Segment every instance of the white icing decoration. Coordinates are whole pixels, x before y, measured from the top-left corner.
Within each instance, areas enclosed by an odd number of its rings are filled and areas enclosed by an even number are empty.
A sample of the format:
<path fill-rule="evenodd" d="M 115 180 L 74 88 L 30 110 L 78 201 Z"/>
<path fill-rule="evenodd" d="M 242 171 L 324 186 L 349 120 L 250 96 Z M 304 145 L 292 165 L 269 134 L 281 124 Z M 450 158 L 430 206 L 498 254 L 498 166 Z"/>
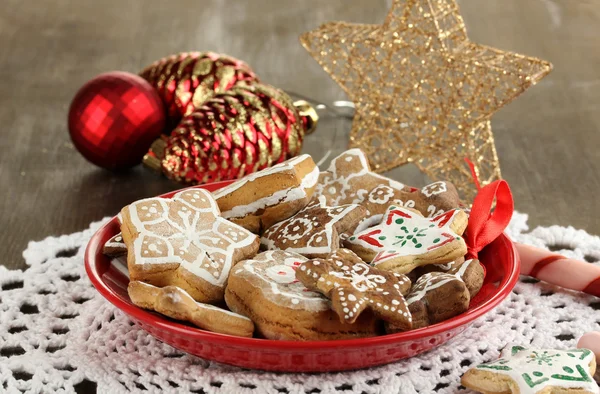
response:
<path fill-rule="evenodd" d="M 133 244 L 134 254 L 139 257 L 135 259 L 135 264 L 154 264 L 179 263 L 181 267 L 215 286 L 223 286 L 226 280 L 233 262 L 233 256 L 236 251 L 252 244 L 256 238 L 252 233 L 218 216 L 218 207 L 208 191 L 201 189 L 191 190 L 187 189 L 174 195 L 172 199 L 155 198 L 137 201 L 130 205 L 128 209 L 132 224 L 139 233 Z M 164 241 L 164 252 L 157 256 L 150 256 L 146 257 L 142 254 L 144 237 Z M 157 214 L 153 220 L 143 220 L 139 218 L 137 208 L 145 206 L 152 202 L 155 207 L 160 207 L 161 213 Z M 202 263 L 205 258 L 210 260 L 213 254 L 224 256 L 217 275 L 202 268 Z M 173 243 L 182 244 L 178 251 L 182 250 L 187 251 L 189 246 L 193 245 L 202 251 L 193 261 L 188 261 L 189 256 L 175 253 Z M 187 200 L 192 193 L 204 195 L 209 204 L 201 208 L 191 205 Z M 184 204 L 189 209 L 185 212 L 178 211 L 179 223 L 169 216 L 169 206 L 174 203 Z M 243 239 L 234 240 L 223 232 L 235 230 L 246 235 Z M 210 216 L 215 219 L 206 221 L 206 215 Z M 222 231 L 219 227 L 227 229 Z"/>
<path fill-rule="evenodd" d="M 249 260 L 238 263 L 235 267 L 240 267 L 241 272 L 234 273 L 247 280 L 250 285 L 258 287 L 266 298 L 275 304 L 294 309 L 302 309 L 314 311 L 329 310 L 328 300 L 319 293 L 310 291 L 299 281 L 295 277 L 294 269 L 307 270 L 303 263 L 308 260 L 300 255 L 283 251 L 275 251 L 271 250 L 262 253 Z M 278 271 L 286 270 L 284 275 L 278 275 Z"/>
<path fill-rule="evenodd" d="M 377 204 L 384 204 L 388 202 L 394 194 L 394 190 L 390 187 L 383 184 L 378 186 L 370 192 L 368 198 L 369 202 Z"/>
<path fill-rule="evenodd" d="M 350 181 L 355 178 L 368 174 L 373 177 L 381 180 L 382 184 L 387 185 L 391 188 L 401 192 L 405 188 L 404 184 L 373 172 L 369 170 L 368 160 L 363 152 L 359 149 L 355 148 L 344 152 L 332 160 L 329 167 L 326 172 L 320 174 L 326 174 L 330 172 L 331 176 L 323 177 L 322 182 L 326 181 L 324 187 L 318 187 L 315 191 L 315 196 L 321 196 L 324 189 L 329 191 L 329 194 L 338 194 L 337 197 L 331 196 L 332 200 L 328 201 L 332 205 L 338 205 L 342 199 L 346 199 L 346 191 L 350 189 Z M 348 162 L 353 161 L 356 157 L 359 162 L 360 170 L 345 174 L 337 173 L 337 161 L 342 159 Z M 356 193 L 356 197 L 352 203 L 360 203 L 366 201 L 367 190 L 359 189 Z M 338 184 L 342 186 L 339 192 L 333 185 Z M 326 189 L 327 186 L 333 187 L 333 191 Z"/>
<path fill-rule="evenodd" d="M 425 196 L 429 198 L 429 197 L 443 193 L 447 191 L 447 187 L 446 182 L 442 181 L 438 181 L 430 184 L 423 187 L 421 191 Z"/>
<path fill-rule="evenodd" d="M 304 218 L 313 216 L 311 210 L 318 207 L 326 211 L 331 220 L 327 221 L 320 232 L 313 234 L 305 245 L 293 246 L 286 246 L 285 250 L 301 254 L 329 254 L 332 250 L 332 245 L 339 240 L 333 240 L 333 228 L 345 215 L 357 208 L 357 205 L 347 205 L 339 207 L 330 207 L 326 206 L 326 200 L 324 196 L 320 196 L 318 199 L 290 218 L 276 224 L 267 230 L 261 239 L 261 243 L 269 249 L 279 249 L 276 244 L 274 239 L 270 239 L 277 234 L 279 238 L 290 241 L 304 237 L 312 233 L 314 227 L 311 222 Z M 305 231 L 301 233 L 294 234 L 287 229 L 293 226 L 298 222 L 306 224 Z M 315 246 L 313 241 L 322 235 L 325 239 L 325 246 L 321 245 L 321 241 Z"/>
<path fill-rule="evenodd" d="M 457 280 L 461 280 L 455 276 L 450 274 L 442 273 L 428 273 L 421 276 L 414 285 L 406 299 L 407 304 L 411 304 L 417 301 L 422 299 L 429 291 L 436 289 L 448 283 Z"/>
<path fill-rule="evenodd" d="M 248 204 L 236 206 L 230 210 L 222 212 L 222 216 L 226 218 L 239 218 L 270 206 L 286 202 L 295 201 L 307 197 L 306 190 L 315 186 L 318 181 L 320 170 L 316 167 L 302 178 L 299 186 L 285 189 L 279 190 L 271 195 L 255 200 Z M 250 174 L 240 180 L 213 193 L 213 196 L 217 199 L 234 192 L 243 186 L 260 178 L 284 171 L 289 171 L 293 170 L 294 166 L 311 157 L 305 154 L 255 173 Z"/>

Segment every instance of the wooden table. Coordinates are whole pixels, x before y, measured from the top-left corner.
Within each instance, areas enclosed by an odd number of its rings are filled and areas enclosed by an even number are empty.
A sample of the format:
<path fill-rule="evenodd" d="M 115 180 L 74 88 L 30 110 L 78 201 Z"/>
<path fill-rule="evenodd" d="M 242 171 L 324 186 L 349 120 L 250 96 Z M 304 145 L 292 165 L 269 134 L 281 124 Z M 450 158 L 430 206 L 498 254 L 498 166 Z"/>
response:
<path fill-rule="evenodd" d="M 267 83 L 324 101 L 345 98 L 341 90 L 297 42 L 299 34 L 331 19 L 380 24 L 387 12 L 386 0 L 320 0 L 184 1 L 107 0 L 98 2 L 67 0 L 49 0 L 43 3 L 4 0 L 0 17 L 0 122 L 2 129 L 0 164 L 0 221 L 5 256 L 0 263 L 11 268 L 24 268 L 21 253 L 28 241 L 85 229 L 90 222 L 113 214 L 130 201 L 175 189 L 177 185 L 140 167 L 124 174 L 114 174 L 97 168 L 85 161 L 71 145 L 66 124 L 68 106 L 77 89 L 95 74 L 115 69 L 136 72 L 159 57 L 185 50 L 214 50 L 245 59 Z M 599 234 L 600 160 L 600 8 L 597 2 L 584 0 L 461 0 L 460 5 L 473 41 L 546 59 L 555 64 L 553 73 L 495 116 L 492 121 L 504 175 L 514 190 L 517 210 L 530 213 L 530 225 L 572 225 Z M 403 167 L 391 175 L 407 183 L 418 185 L 425 180 L 413 170 Z M 304 151 L 316 153 L 328 131 L 323 130 L 309 138 Z"/>

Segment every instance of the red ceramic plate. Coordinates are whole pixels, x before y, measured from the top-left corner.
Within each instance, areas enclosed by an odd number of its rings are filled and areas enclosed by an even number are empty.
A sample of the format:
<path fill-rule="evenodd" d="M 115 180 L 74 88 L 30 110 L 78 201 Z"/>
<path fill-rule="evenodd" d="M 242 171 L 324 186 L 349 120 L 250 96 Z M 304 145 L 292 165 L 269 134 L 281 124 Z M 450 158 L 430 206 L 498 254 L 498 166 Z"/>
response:
<path fill-rule="evenodd" d="M 119 231 L 118 219 L 114 218 L 92 237 L 86 249 L 85 258 L 86 271 L 97 290 L 110 302 L 127 314 L 151 335 L 179 349 L 203 358 L 241 367 L 275 371 L 306 372 L 351 370 L 379 365 L 410 357 L 438 346 L 464 331 L 474 320 L 490 311 L 509 295 L 519 277 L 520 262 L 514 246 L 507 236 L 502 235 L 480 253 L 480 258 L 487 271 L 483 288 L 472 301 L 468 311 L 452 319 L 424 328 L 402 333 L 362 339 L 325 341 L 280 341 L 237 337 L 205 331 L 170 319 L 156 313 L 141 309 L 132 304 L 127 293 L 128 278 L 111 263 L 110 259 L 102 254 L 102 248 L 105 242 Z M 201 186 L 209 191 L 213 191 L 230 183 L 228 181 Z M 171 197 L 176 191 L 162 196 Z"/>

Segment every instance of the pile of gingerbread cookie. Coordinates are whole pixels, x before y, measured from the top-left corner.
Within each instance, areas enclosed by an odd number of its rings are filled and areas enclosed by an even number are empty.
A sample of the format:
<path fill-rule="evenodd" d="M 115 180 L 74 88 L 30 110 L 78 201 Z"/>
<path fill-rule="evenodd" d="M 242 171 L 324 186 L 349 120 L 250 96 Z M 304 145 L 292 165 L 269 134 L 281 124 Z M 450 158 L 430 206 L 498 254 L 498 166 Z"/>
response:
<path fill-rule="evenodd" d="M 438 323 L 463 313 L 482 286 L 485 271 L 477 260 L 464 260 L 468 249 L 462 237 L 468 218 L 454 186 L 448 182 L 435 182 L 418 190 L 370 171 L 366 156 L 359 149 L 351 149 L 335 158 L 327 170 L 321 172 L 309 155 L 303 155 L 247 176 L 212 193 L 202 188 L 186 189 L 169 198 L 149 198 L 129 204 L 120 212 L 121 232 L 106 243 L 104 253 L 114 256 L 126 252 L 130 281 L 128 290 L 132 303 L 175 319 L 189 322 L 205 330 L 234 335 L 287 340 L 324 340 L 366 337 L 415 329 Z"/>

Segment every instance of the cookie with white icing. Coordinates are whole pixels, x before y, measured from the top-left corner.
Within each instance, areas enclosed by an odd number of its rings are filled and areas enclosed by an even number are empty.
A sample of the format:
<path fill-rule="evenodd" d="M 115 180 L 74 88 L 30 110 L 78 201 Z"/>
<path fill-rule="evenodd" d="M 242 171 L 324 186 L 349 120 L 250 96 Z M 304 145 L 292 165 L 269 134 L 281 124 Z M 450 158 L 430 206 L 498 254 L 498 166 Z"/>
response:
<path fill-rule="evenodd" d="M 445 273 L 435 272 L 431 272 L 420 277 L 415 283 L 406 297 L 406 300 L 413 319 L 413 328 L 420 328 L 441 322 L 456 316 L 464 312 L 469 308 L 470 298 L 469 292 L 464 282 L 457 276 Z M 400 331 L 395 325 L 388 325 L 385 330 L 390 333 Z"/>
<path fill-rule="evenodd" d="M 243 261 L 237 264 L 230 275 L 225 295 L 225 301 L 231 310 L 249 317 L 254 321 L 257 334 L 267 339 L 296 340 L 324 340 L 366 337 L 377 335 L 377 323 L 373 315 L 366 313 L 353 324 L 341 323 L 335 312 L 331 310 L 328 299 L 319 293 L 310 291 L 296 279 L 295 272 L 308 259 L 298 254 L 282 251 L 266 251 L 249 260 Z"/>
<path fill-rule="evenodd" d="M 466 228 L 468 219 L 467 215 L 462 210 L 452 210 L 432 218 L 425 218 L 417 211 L 398 206 L 390 205 L 379 224 L 354 234 L 345 240 L 344 246 L 352 250 L 364 260 L 379 268 L 405 274 L 422 265 L 446 263 L 453 261 L 465 255 L 467 251 L 466 243 L 461 236 Z"/>
<path fill-rule="evenodd" d="M 504 348 L 498 360 L 478 365 L 468 370 L 461 378 L 462 385 L 468 388 L 483 393 L 492 394 L 599 394 L 600 390 L 593 378 L 596 368 L 596 360 L 593 352 L 587 349 L 569 349 L 565 350 L 545 349 L 533 349 L 515 345 Z"/>
<path fill-rule="evenodd" d="M 269 228 L 262 236 L 261 243 L 265 248 L 273 250 L 285 250 L 303 255 L 310 258 L 325 257 L 340 247 L 340 234 L 354 228 L 364 218 L 366 211 L 364 207 L 354 204 L 335 206 L 326 206 L 325 198 L 321 196 L 317 199 L 313 199 L 310 204 L 293 216 Z"/>
<path fill-rule="evenodd" d="M 304 154 L 247 176 L 213 193 L 223 217 L 257 234 L 276 223 L 290 217 L 308 204 L 312 196 L 319 177 L 319 170 L 310 155 Z"/>
<path fill-rule="evenodd" d="M 367 219 L 362 225 L 364 229 L 374 222 L 378 221 L 385 212 L 388 206 L 393 203 L 418 210 L 424 215 L 430 217 L 461 206 L 461 202 L 456 188 L 449 182 L 435 182 L 420 189 L 411 187 L 371 171 L 366 155 L 359 149 L 352 149 L 344 152 L 332 160 L 328 169 L 320 173 L 314 196 L 325 196 L 327 205 L 358 204 L 362 205 L 368 210 Z"/>
<path fill-rule="evenodd" d="M 417 278 L 429 272 L 441 272 L 453 275 L 462 280 L 468 289 L 472 300 L 482 287 L 485 274 L 483 267 L 478 259 L 473 259 L 465 260 L 464 258 L 460 258 L 452 262 L 444 264 L 432 264 L 420 267 L 413 271 Z"/>
<path fill-rule="evenodd" d="M 175 286 L 168 286 L 161 288 L 137 281 L 131 281 L 128 286 L 128 294 L 134 304 L 145 309 L 150 309 L 174 319 L 187 321 L 205 330 L 225 334 L 247 337 L 251 337 L 254 330 L 254 325 L 251 320 L 246 317 L 212 305 L 197 302 L 184 290 Z"/>
<path fill-rule="evenodd" d="M 218 206 L 209 192 L 203 189 L 187 189 L 174 195 L 172 199 L 160 198 L 151 198 L 137 201 L 122 209 L 122 235 L 128 251 L 127 260 L 131 281 L 139 280 L 160 287 L 172 285 L 182 288 L 198 302 L 217 303 L 222 301 L 226 283 L 231 268 L 239 261 L 253 256 L 257 253 L 259 246 L 259 238 L 247 230 L 221 217 Z"/>
<path fill-rule="evenodd" d="M 377 269 L 366 264 L 350 250 L 340 249 L 330 254 L 326 259 L 318 259 L 310 260 L 301 265 L 295 275 L 307 288 L 321 293 L 331 300 L 332 309 L 336 312 L 342 322 L 353 323 L 359 318 L 364 311 L 371 310 L 376 317 L 392 324 L 404 331 L 410 329 L 412 319 L 403 295 L 407 293 L 410 288 L 410 280 L 403 275 Z"/>
<path fill-rule="evenodd" d="M 104 254 L 110 257 L 118 257 L 123 255 L 127 253 L 127 249 L 125 244 L 123 241 L 122 234 L 118 233 L 109 239 L 104 245 L 103 250 L 103 254 Z"/>

